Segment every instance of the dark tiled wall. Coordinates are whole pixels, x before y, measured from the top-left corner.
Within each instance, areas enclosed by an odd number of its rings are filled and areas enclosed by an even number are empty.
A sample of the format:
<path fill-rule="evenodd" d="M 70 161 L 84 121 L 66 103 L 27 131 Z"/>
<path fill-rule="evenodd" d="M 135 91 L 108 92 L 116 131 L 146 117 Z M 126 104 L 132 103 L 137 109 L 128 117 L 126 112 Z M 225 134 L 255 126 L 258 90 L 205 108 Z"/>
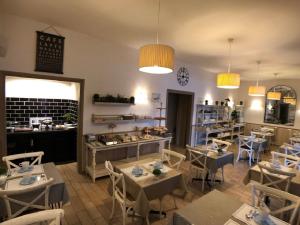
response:
<path fill-rule="evenodd" d="M 57 99 L 28 98 L 6 98 L 6 121 L 18 121 L 20 124 L 27 125 L 29 124 L 29 117 L 52 117 L 53 122 L 57 124 L 62 124 L 64 121 L 62 116 L 66 113 L 71 113 L 73 116 L 73 122 L 77 122 L 78 101 L 73 100 Z"/>

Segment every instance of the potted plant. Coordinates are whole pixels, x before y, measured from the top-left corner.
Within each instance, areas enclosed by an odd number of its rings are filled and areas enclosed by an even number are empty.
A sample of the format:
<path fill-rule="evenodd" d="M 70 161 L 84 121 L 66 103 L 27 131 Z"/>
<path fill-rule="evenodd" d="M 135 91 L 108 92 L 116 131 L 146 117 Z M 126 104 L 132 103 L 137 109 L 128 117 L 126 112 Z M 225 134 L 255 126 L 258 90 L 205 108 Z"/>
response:
<path fill-rule="evenodd" d="M 6 166 L 2 163 L 0 163 L 0 185 L 3 185 L 5 183 L 7 176 L 7 170 Z"/>
<path fill-rule="evenodd" d="M 157 168 L 155 169 L 154 169 L 152 173 L 156 176 L 162 175 L 161 174 L 161 170 Z"/>
<path fill-rule="evenodd" d="M 68 127 L 72 126 L 73 118 L 72 114 L 71 113 L 67 113 L 63 115 L 64 121 L 65 121 L 64 125 L 67 127 Z"/>
<path fill-rule="evenodd" d="M 238 112 L 235 110 L 234 109 L 231 113 L 231 118 L 233 122 L 237 122 L 238 116 Z"/>

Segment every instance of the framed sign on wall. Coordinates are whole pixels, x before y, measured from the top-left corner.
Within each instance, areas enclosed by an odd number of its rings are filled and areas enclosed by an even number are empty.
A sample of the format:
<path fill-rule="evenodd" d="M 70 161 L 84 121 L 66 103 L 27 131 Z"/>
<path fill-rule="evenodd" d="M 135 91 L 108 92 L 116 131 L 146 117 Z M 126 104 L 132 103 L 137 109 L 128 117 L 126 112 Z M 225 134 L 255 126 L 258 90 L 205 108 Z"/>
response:
<path fill-rule="evenodd" d="M 58 35 L 51 34 L 39 31 L 37 31 L 36 55 L 36 64 L 35 71 L 48 72 L 52 73 L 63 74 L 63 67 L 64 47 L 64 43 L 65 37 Z"/>

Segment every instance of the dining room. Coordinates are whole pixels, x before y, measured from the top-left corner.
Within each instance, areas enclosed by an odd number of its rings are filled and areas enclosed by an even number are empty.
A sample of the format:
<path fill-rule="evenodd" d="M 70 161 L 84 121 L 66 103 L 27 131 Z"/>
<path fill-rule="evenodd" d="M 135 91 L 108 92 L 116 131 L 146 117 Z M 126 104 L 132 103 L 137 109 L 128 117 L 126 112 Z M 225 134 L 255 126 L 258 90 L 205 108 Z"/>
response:
<path fill-rule="evenodd" d="M 149 0 L 96 1 L 46 0 L 1 0 L 0 8 L 0 225 L 28 225 L 32 224 L 71 225 L 142 225 L 300 225 L 300 107 L 298 97 L 300 93 L 300 32 L 298 28 L 300 2 L 296 0 L 259 1 Z"/>

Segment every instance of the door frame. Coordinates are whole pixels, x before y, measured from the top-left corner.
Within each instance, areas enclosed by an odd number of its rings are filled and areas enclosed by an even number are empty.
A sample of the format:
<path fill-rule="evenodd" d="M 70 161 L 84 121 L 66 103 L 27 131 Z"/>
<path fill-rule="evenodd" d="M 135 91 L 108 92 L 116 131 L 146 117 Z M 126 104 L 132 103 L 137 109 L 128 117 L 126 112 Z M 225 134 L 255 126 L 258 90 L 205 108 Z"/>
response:
<path fill-rule="evenodd" d="M 7 76 L 11 76 L 23 78 L 28 78 L 39 79 L 52 80 L 69 82 L 80 83 L 79 100 L 79 106 L 77 126 L 77 170 L 82 173 L 83 158 L 83 113 L 84 103 L 84 87 L 85 81 L 84 79 L 59 76 L 40 74 L 33 74 L 20 72 L 8 71 L 0 71 L 0 115 L 4 115 L 0 119 L 0 157 L 7 155 L 7 148 L 6 117 L 6 109 L 5 104 L 6 106 L 5 91 L 5 82 Z"/>
<path fill-rule="evenodd" d="M 178 94 L 187 95 L 192 97 L 191 107 L 190 122 L 189 131 L 188 144 L 191 144 L 192 140 L 191 141 L 192 135 L 192 126 L 193 122 L 194 106 L 194 97 L 195 93 L 193 92 L 179 90 L 171 89 L 167 89 L 166 102 L 166 123 L 167 125 L 168 115 L 168 100 L 169 94 Z"/>

